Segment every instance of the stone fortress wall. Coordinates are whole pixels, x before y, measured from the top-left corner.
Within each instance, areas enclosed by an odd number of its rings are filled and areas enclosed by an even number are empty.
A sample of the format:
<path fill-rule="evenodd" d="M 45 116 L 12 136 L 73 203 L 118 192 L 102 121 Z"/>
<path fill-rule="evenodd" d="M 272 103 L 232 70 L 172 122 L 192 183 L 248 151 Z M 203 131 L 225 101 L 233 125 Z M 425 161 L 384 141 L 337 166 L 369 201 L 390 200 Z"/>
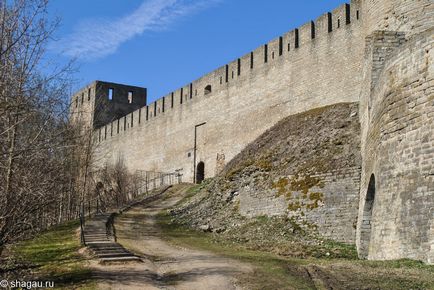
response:
<path fill-rule="evenodd" d="M 196 157 L 197 163 L 201 161 L 205 163 L 205 177 L 213 177 L 218 168 L 217 155 L 223 156 L 227 162 L 263 132 L 284 117 L 314 108 L 341 102 L 357 102 L 360 89 L 361 76 L 354 75 L 354 71 L 360 71 L 363 55 L 359 1 L 354 1 L 351 6 L 345 5 L 317 19 L 314 24 L 309 23 L 278 38 L 250 53 L 165 96 L 150 104 L 98 128 L 97 136 L 101 135 L 98 152 L 102 154 L 111 154 L 99 160 L 115 161 L 120 154 L 131 171 L 138 169 L 169 171 L 182 168 L 183 180 L 192 182 L 194 178 L 194 140 L 195 126 L 203 123 L 207 123 L 197 128 Z M 211 85 L 211 93 L 205 91 Z"/>
<path fill-rule="evenodd" d="M 362 170 L 361 171 L 359 204 L 357 236 L 344 238 L 350 242 L 356 240 L 361 256 L 378 259 L 410 257 L 434 263 L 434 242 L 433 133 L 432 49 L 432 28 L 434 24 L 434 3 L 430 0 L 409 1 L 405 0 L 354 0 L 347 4 L 277 38 L 255 50 L 146 106 L 136 107 L 124 101 L 122 106 L 129 112 L 121 117 L 113 115 L 109 122 L 95 128 L 97 143 L 97 167 L 116 162 L 121 156 L 130 171 L 143 170 L 170 172 L 181 170 L 184 181 L 193 182 L 199 161 L 205 165 L 205 177 L 212 177 L 248 144 L 284 117 L 331 104 L 356 102 L 360 104 Z M 91 90 L 90 100 L 72 107 L 72 116 L 82 114 L 80 118 L 95 123 L 95 107 L 108 95 L 98 93 L 99 87 L 110 88 L 124 100 L 128 98 L 122 86 L 103 82 L 95 82 L 83 90 Z M 82 96 L 81 91 L 73 96 L 73 104 Z"/>

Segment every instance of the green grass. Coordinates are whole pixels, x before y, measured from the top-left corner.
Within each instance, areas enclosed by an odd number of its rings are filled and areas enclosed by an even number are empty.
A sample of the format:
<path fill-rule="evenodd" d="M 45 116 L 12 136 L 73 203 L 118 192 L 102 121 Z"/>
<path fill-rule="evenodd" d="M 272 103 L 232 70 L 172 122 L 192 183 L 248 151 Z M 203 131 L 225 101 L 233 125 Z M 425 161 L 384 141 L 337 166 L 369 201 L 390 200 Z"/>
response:
<path fill-rule="evenodd" d="M 27 264 L 32 265 L 32 279 L 54 281 L 56 288 L 60 288 L 67 287 L 72 285 L 92 288 L 92 284 L 87 282 L 91 275 L 91 271 L 87 266 L 86 259 L 77 252 L 81 247 L 76 231 L 79 225 L 78 221 L 74 221 L 58 226 L 43 233 L 32 239 L 17 244 L 10 250 L 15 259 L 23 260 Z"/>
<path fill-rule="evenodd" d="M 162 230 L 163 234 L 171 243 L 175 244 L 209 251 L 244 262 L 250 263 L 255 266 L 253 273 L 239 277 L 240 282 L 244 285 L 247 285 L 249 289 L 313 289 L 313 285 L 301 275 L 298 273 L 294 274 L 287 266 L 288 260 L 266 252 L 246 250 L 236 245 L 223 245 L 215 241 L 211 235 L 195 231 L 170 222 L 171 217 L 165 213 L 161 213 L 158 217 L 158 225 Z M 293 265 L 303 265 L 305 261 L 295 259 L 291 261 Z"/>
<path fill-rule="evenodd" d="M 254 269 L 253 273 L 243 275 L 238 278 L 241 283 L 249 289 L 315 289 L 325 281 L 334 287 L 341 289 L 434 289 L 434 266 L 430 266 L 418 261 L 409 260 L 383 261 L 370 261 L 347 258 L 343 259 L 322 258 L 320 259 L 312 257 L 303 259 L 299 258 L 283 257 L 265 251 L 249 250 L 244 247 L 242 243 L 234 243 L 230 244 L 213 234 L 200 232 L 193 230 L 172 222 L 173 218 L 168 214 L 163 212 L 157 217 L 158 224 L 162 231 L 162 237 L 173 244 L 184 247 L 209 251 L 253 265 Z M 327 246 L 331 248 L 337 247 L 331 242 Z M 348 251 L 353 252 L 352 246 L 348 246 Z M 312 273 L 318 276 L 312 278 Z"/>
<path fill-rule="evenodd" d="M 188 201 L 197 194 L 198 194 L 207 182 L 207 180 L 205 180 L 202 184 L 198 184 L 190 186 L 187 190 L 184 197 L 179 201 L 175 204 L 175 207 L 179 205 Z M 171 196 L 167 196 L 168 199 Z"/>

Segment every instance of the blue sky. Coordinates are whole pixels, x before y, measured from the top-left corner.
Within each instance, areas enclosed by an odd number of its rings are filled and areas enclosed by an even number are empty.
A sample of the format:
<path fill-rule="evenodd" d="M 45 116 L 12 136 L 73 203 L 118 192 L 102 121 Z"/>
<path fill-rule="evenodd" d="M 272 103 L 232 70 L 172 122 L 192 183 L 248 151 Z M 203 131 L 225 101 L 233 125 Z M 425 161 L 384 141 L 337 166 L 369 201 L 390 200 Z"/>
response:
<path fill-rule="evenodd" d="M 62 63 L 72 57 L 76 58 L 77 72 L 74 76 L 77 81 L 74 90 L 94 80 L 102 80 L 139 86 L 148 87 L 149 102 L 158 98 L 247 53 L 274 38 L 337 7 L 346 1 L 338 0 L 167 0 L 51 0 L 49 13 L 60 17 L 62 21 L 53 41 L 49 45 L 49 57 L 54 57 Z"/>

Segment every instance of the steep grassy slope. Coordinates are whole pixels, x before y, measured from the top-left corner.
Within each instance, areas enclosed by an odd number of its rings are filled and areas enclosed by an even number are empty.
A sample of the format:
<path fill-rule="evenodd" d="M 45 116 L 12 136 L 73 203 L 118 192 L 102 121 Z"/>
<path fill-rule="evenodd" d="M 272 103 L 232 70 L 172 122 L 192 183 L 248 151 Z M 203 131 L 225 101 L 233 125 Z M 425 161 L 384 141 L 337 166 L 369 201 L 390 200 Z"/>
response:
<path fill-rule="evenodd" d="M 18 280 L 21 281 L 49 281 L 54 283 L 56 289 L 73 288 L 87 289 L 94 287 L 90 281 L 91 277 L 91 273 L 88 263 L 87 258 L 78 253 L 81 247 L 77 232 L 79 224 L 76 220 L 62 225 L 57 226 L 31 239 L 16 244 L 10 247 L 4 255 L 4 259 L 0 259 L 0 277 L 10 281 Z"/>

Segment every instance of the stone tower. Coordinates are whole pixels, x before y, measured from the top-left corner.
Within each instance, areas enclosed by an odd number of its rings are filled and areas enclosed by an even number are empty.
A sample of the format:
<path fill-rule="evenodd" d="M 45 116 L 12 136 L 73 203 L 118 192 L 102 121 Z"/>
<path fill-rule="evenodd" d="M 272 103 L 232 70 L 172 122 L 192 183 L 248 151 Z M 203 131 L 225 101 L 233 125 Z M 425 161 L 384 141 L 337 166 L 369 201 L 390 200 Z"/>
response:
<path fill-rule="evenodd" d="M 434 263 L 434 85 L 434 1 L 430 0 L 409 1 L 405 0 L 367 0 L 362 3 L 364 17 L 364 29 L 366 33 L 366 43 L 362 90 L 360 96 L 360 107 L 362 163 L 361 185 L 357 234 L 357 245 L 360 256 L 370 259 L 389 259 L 408 258 L 426 261 L 430 263 Z"/>
<path fill-rule="evenodd" d="M 90 126 L 96 129 L 100 127 L 147 105 L 147 89 L 139 87 L 99 81 L 95 81 L 83 88 L 72 96 L 71 101 L 71 119 L 73 123 L 82 123 L 83 126 Z"/>
<path fill-rule="evenodd" d="M 434 1 L 430 0 L 362 0 L 361 8 L 362 7 L 366 35 L 370 35 L 374 30 L 397 31 L 406 33 L 407 37 L 418 34 L 433 27 L 434 23 Z"/>

